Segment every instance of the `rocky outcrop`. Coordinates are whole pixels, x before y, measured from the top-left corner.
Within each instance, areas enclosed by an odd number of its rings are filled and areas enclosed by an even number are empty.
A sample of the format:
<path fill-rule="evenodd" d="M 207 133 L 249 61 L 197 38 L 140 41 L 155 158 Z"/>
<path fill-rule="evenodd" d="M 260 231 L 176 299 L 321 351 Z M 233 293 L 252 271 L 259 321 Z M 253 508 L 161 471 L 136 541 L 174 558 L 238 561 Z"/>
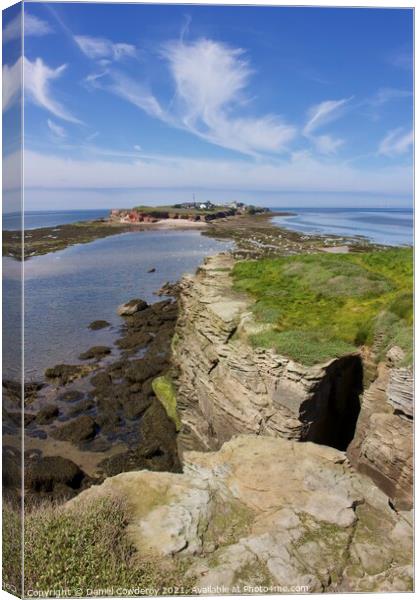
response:
<path fill-rule="evenodd" d="M 413 385 L 413 374 L 412 369 L 397 367 L 400 358 L 398 349 L 393 347 L 388 354 L 386 363 L 379 365 L 377 377 L 365 391 L 361 400 L 361 410 L 354 438 L 348 450 L 348 455 L 353 465 L 362 472 L 368 474 L 389 497 L 394 506 L 399 509 L 411 508 L 413 504 Z"/>
<path fill-rule="evenodd" d="M 353 471 L 344 453 L 325 446 L 263 436 L 241 435 L 223 445 L 220 451 L 212 453 L 186 452 L 184 458 L 184 474 L 141 472 L 121 473 L 84 492 L 71 502 L 90 502 L 102 497 L 116 496 L 127 504 L 129 512 L 128 536 L 142 559 L 157 560 L 167 576 L 173 566 L 181 562 L 187 571 L 180 585 L 191 584 L 193 593 L 245 593 L 297 591 L 406 591 L 412 589 L 411 513 L 393 511 L 385 495 L 367 478 Z"/>
<path fill-rule="evenodd" d="M 246 337 L 257 329 L 249 309 L 249 299 L 235 294 L 232 289 L 230 274 L 234 261 L 230 255 L 220 254 L 208 259 L 194 277 L 183 278 L 179 300 L 180 312 L 173 342 L 173 357 L 179 372 L 178 387 L 178 408 L 183 426 L 179 439 L 180 449 L 217 449 L 234 435 L 242 433 L 255 433 L 297 440 L 309 440 L 345 449 L 352 438 L 359 409 L 359 396 L 362 386 L 362 373 L 361 360 L 358 354 L 345 356 L 322 365 L 306 367 L 270 350 L 251 348 Z"/>
<path fill-rule="evenodd" d="M 302 441 L 311 441 L 346 450 L 354 466 L 367 475 L 387 494 L 395 506 L 405 508 L 412 507 L 413 464 L 412 431 L 413 397 L 413 376 L 411 368 L 401 368 L 402 351 L 395 347 L 389 351 L 386 364 L 376 365 L 371 351 L 347 355 L 324 364 L 308 367 L 265 349 L 251 348 L 247 337 L 261 328 L 253 319 L 249 306 L 249 298 L 233 293 L 230 273 L 235 260 L 228 254 L 220 254 L 208 259 L 195 276 L 182 279 L 179 294 L 180 312 L 173 341 L 173 358 L 178 370 L 178 410 L 183 425 L 177 441 L 181 451 L 195 449 L 216 450 L 233 436 L 242 433 L 251 433 Z"/>
<path fill-rule="evenodd" d="M 130 316 L 136 313 L 146 309 L 148 307 L 148 303 L 141 299 L 133 299 L 129 301 L 118 306 L 117 311 L 118 316 Z"/>

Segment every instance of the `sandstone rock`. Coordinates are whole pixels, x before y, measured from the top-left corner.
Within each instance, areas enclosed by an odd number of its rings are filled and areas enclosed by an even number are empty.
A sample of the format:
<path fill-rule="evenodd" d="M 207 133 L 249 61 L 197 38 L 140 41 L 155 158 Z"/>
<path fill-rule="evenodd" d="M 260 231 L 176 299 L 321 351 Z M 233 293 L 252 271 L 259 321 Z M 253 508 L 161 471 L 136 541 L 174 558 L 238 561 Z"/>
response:
<path fill-rule="evenodd" d="M 409 416 L 412 405 L 412 375 L 409 370 L 395 369 L 390 364 L 380 364 L 377 378 L 365 391 L 361 400 L 361 410 L 354 438 L 348 449 L 347 453 L 352 463 L 357 469 L 366 474 L 388 495 L 394 506 L 400 509 L 411 509 L 413 502 L 413 424 Z"/>
<path fill-rule="evenodd" d="M 148 306 L 147 302 L 141 299 L 133 299 L 125 303 L 120 305 L 117 310 L 118 315 L 123 316 L 129 316 L 134 314 L 147 308 Z"/>
<path fill-rule="evenodd" d="M 395 413 L 406 416 L 411 419 L 413 418 L 414 388 L 413 370 L 406 368 L 400 368 L 391 370 L 389 385 L 387 391 L 388 401 L 393 408 Z"/>
<path fill-rule="evenodd" d="M 306 367 L 266 349 L 252 349 L 247 336 L 262 326 L 253 322 L 248 299 L 233 292 L 230 273 L 235 261 L 230 255 L 220 254 L 207 260 L 194 277 L 186 277 L 182 280 L 179 301 L 180 310 L 172 345 L 173 359 L 179 371 L 178 386 L 178 407 L 183 425 L 179 438 L 180 449 L 217 449 L 234 435 L 242 433 L 256 433 L 298 440 L 309 440 L 345 449 L 352 438 L 359 408 L 359 396 L 362 385 L 361 359 L 358 354 L 346 356 L 321 365 Z"/>
<path fill-rule="evenodd" d="M 368 479 L 353 471 L 343 452 L 311 443 L 301 443 L 278 438 L 250 435 L 241 435 L 224 444 L 220 451 L 208 453 L 186 452 L 183 474 L 140 472 L 122 473 L 84 492 L 70 502 L 89 502 L 99 497 L 116 495 L 127 502 L 130 516 L 127 534 L 142 558 L 156 558 L 160 561 L 188 560 L 188 577 L 192 578 L 198 591 L 204 593 L 213 586 L 226 586 L 226 594 L 237 586 L 237 591 L 247 592 L 246 586 L 307 586 L 306 591 L 405 591 L 413 589 L 410 574 L 412 559 L 411 535 L 413 526 L 407 513 L 398 514 L 389 507 L 386 496 Z"/>

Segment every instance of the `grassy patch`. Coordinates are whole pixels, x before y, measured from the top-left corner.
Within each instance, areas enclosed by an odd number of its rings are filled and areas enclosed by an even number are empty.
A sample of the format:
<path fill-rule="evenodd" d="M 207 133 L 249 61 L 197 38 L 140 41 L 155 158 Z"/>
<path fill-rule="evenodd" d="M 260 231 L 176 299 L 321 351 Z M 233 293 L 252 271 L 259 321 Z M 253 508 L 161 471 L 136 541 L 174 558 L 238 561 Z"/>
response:
<path fill-rule="evenodd" d="M 152 387 L 155 394 L 165 409 L 167 415 L 175 424 L 177 431 L 179 431 L 182 425 L 177 411 L 177 401 L 175 388 L 170 378 L 166 376 L 161 376 L 154 379 L 152 383 Z"/>
<path fill-rule="evenodd" d="M 250 340 L 253 345 L 273 348 L 277 351 L 305 364 L 315 364 L 351 351 L 364 344 L 371 345 L 376 341 L 380 346 L 381 358 L 393 344 L 400 345 L 407 354 L 406 362 L 412 360 L 412 338 L 413 302 L 412 289 L 413 279 L 412 248 L 397 249 L 359 254 L 336 255 L 328 254 L 305 255 L 236 263 L 233 273 L 234 285 L 237 290 L 250 294 L 255 300 L 253 311 L 257 321 L 271 325 L 270 329 L 251 336 Z"/>
<path fill-rule="evenodd" d="M 166 570 L 163 574 L 158 564 L 148 561 L 142 561 L 127 540 L 125 533 L 127 522 L 126 510 L 120 502 L 114 499 L 102 499 L 95 502 L 79 504 L 65 510 L 62 506 L 43 505 L 32 509 L 25 515 L 25 589 L 49 591 L 54 595 L 54 590 L 68 588 L 81 591 L 83 597 L 87 589 L 150 588 L 158 590 L 165 586 L 175 585 L 181 574 Z"/>
<path fill-rule="evenodd" d="M 11 502 L 5 499 L 2 508 L 2 569 L 3 589 L 15 594 L 21 593 L 22 557 L 23 546 L 22 543 L 22 529 L 21 506 L 19 502 Z"/>

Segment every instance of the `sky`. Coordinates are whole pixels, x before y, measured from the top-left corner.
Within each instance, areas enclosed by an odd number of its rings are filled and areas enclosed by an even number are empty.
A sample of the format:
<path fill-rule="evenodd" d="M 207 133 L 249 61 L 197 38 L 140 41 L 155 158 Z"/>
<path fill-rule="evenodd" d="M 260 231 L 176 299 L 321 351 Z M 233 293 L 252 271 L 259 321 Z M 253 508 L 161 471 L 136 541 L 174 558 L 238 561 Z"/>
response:
<path fill-rule="evenodd" d="M 19 116 L 19 77 L 24 72 L 25 208 L 29 210 L 73 209 L 169 203 L 195 199 L 219 202 L 237 200 L 268 206 L 409 206 L 412 200 L 413 158 L 413 132 L 412 11 L 408 9 L 383 9 L 109 4 L 25 2 L 24 9 L 24 58 L 19 57 L 20 18 L 16 8 L 3 12 L 3 114 L 5 118 L 4 148 L 7 192 L 12 198 L 18 184 L 19 134 L 6 124 Z"/>

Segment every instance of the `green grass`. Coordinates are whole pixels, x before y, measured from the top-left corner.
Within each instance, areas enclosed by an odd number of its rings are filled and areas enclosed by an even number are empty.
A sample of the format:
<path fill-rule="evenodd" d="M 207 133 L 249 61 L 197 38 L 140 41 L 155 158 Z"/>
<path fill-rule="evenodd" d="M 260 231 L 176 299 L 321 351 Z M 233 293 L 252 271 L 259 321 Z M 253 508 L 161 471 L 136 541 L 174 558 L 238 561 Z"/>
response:
<path fill-rule="evenodd" d="M 210 209 L 203 209 L 191 207 L 181 207 L 177 208 L 176 206 L 172 205 L 166 205 L 154 207 L 150 206 L 139 205 L 133 209 L 144 213 L 159 217 L 162 213 L 178 214 L 179 216 L 198 215 L 209 215 L 214 214 L 221 211 L 230 209 L 226 206 L 216 206 Z"/>
<path fill-rule="evenodd" d="M 250 336 L 251 343 L 255 346 L 271 348 L 304 364 L 315 364 L 354 350 L 362 345 L 376 344 L 379 358 L 383 358 L 388 349 L 395 344 L 400 345 L 406 353 L 406 363 L 412 362 L 413 282 L 413 256 L 411 248 L 399 248 L 382 251 L 342 255 L 324 254 L 306 255 L 237 263 L 233 271 L 234 286 L 236 290 L 250 294 L 255 300 L 253 310 L 256 321 L 271 326 L 263 328 L 261 332 Z"/>
<path fill-rule="evenodd" d="M 21 534 L 22 530 L 21 506 L 20 502 L 11 502 L 5 498 L 2 508 L 2 569 L 3 589 L 15 595 L 21 594 L 22 560 L 22 552 L 23 548 L 21 542 L 22 538 Z"/>
<path fill-rule="evenodd" d="M 167 415 L 175 424 L 177 431 L 181 429 L 182 424 L 177 411 L 177 402 L 176 391 L 172 382 L 168 376 L 161 376 L 154 379 L 152 383 L 152 387 L 155 394 L 165 409 Z"/>
<path fill-rule="evenodd" d="M 105 498 L 100 500 L 77 504 L 67 508 L 49 503 L 30 508 L 25 514 L 25 589 L 48 591 L 54 596 L 54 590 L 68 588 L 84 597 L 89 589 L 113 588 L 115 592 L 119 588 L 147 588 L 160 591 L 163 586 L 179 585 L 179 579 L 184 576 L 181 569 L 177 572 L 165 569 L 163 573 L 158 562 L 142 561 L 128 541 L 125 530 L 128 522 L 126 509 L 120 501 Z"/>

